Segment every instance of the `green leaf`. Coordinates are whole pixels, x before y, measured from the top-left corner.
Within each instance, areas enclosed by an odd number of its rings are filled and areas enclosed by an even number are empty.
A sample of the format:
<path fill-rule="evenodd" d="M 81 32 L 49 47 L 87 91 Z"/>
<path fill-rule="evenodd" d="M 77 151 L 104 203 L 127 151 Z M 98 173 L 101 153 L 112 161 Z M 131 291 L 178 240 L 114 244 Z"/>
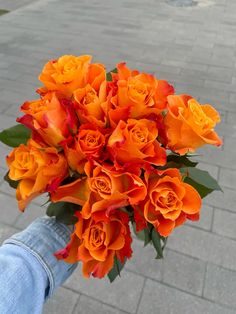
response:
<path fill-rule="evenodd" d="M 176 154 L 171 154 L 167 156 L 167 161 L 166 165 L 162 167 L 158 167 L 158 169 L 163 169 L 163 170 L 171 168 L 177 168 L 179 169 L 183 167 L 197 167 L 195 166 L 199 163 L 191 161 L 185 154 L 185 156 L 181 156 Z"/>
<path fill-rule="evenodd" d="M 17 147 L 21 144 L 26 144 L 31 135 L 31 130 L 25 127 L 24 125 L 19 124 L 7 129 L 6 129 L 1 132 L 0 133 L 0 141 L 1 141 L 5 144 L 11 147 Z"/>
<path fill-rule="evenodd" d="M 47 208 L 46 214 L 50 217 L 54 217 L 55 215 L 56 220 L 63 223 L 67 225 L 75 224 L 78 220 L 74 215 L 76 211 L 80 210 L 82 208 L 78 205 L 66 202 L 59 202 L 57 203 L 50 203 L 50 204 Z"/>
<path fill-rule="evenodd" d="M 112 74 L 110 73 L 117 73 L 117 68 L 114 68 L 114 69 L 107 73 L 106 76 L 106 80 L 108 81 L 112 81 Z"/>
<path fill-rule="evenodd" d="M 9 12 L 11 11 L 9 11 L 4 9 L 0 9 L 0 16 Z"/>
<path fill-rule="evenodd" d="M 160 259 L 163 258 L 163 252 L 161 240 L 162 238 L 159 233 L 154 229 L 156 228 L 153 228 L 152 231 L 152 242 L 155 248 L 157 254 L 156 259 Z"/>
<path fill-rule="evenodd" d="M 201 197 L 202 198 L 206 197 L 209 194 L 214 191 L 214 190 L 207 188 L 207 187 L 196 182 L 190 178 L 189 177 L 185 177 L 184 180 L 184 182 L 189 184 L 196 189 L 199 194 Z"/>
<path fill-rule="evenodd" d="M 9 186 L 15 189 L 16 189 L 20 181 L 15 181 L 10 179 L 9 177 L 9 173 L 8 171 L 4 177 L 4 179 L 9 185 Z"/>
<path fill-rule="evenodd" d="M 181 169 L 181 172 L 185 174 L 186 174 L 186 176 L 190 178 L 197 183 L 206 187 L 209 189 L 214 190 L 218 190 L 222 191 L 222 190 L 218 183 L 207 171 L 201 170 L 197 168 L 188 168 L 190 167 Z"/>
<path fill-rule="evenodd" d="M 116 255 L 114 257 L 114 262 L 113 267 L 109 273 L 108 272 L 108 277 L 111 283 L 112 282 L 117 278 L 115 277 L 120 276 L 120 273 L 123 268 L 125 264 L 125 262 L 123 263 L 121 263 L 118 259 Z"/>
<path fill-rule="evenodd" d="M 199 163 L 191 161 L 187 156 L 182 156 L 174 154 L 172 154 L 167 156 L 167 162 L 170 162 L 171 161 L 176 163 L 183 167 L 183 166 L 194 167 Z"/>
<path fill-rule="evenodd" d="M 148 227 L 138 232 L 136 230 L 136 224 L 134 221 L 132 224 L 133 230 L 135 234 L 138 239 L 139 240 L 144 242 L 144 246 L 146 246 L 149 242 L 150 244 L 151 238 L 151 234 L 152 224 L 150 229 L 149 227 Z"/>

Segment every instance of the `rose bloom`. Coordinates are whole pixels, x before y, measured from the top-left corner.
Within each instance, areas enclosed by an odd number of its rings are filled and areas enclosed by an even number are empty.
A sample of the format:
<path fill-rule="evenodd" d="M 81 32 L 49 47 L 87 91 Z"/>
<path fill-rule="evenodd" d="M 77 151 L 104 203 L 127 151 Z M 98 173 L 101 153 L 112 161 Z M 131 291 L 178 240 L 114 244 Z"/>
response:
<path fill-rule="evenodd" d="M 167 102 L 167 96 L 173 94 L 174 90 L 172 86 L 167 82 L 162 80 L 158 80 L 152 75 L 144 73 L 140 73 L 136 70 L 131 70 L 127 67 L 125 63 L 121 63 L 117 65 L 118 73 L 113 75 L 113 79 L 116 83 L 116 85 L 110 85 L 112 89 L 112 87 L 117 89 L 116 95 L 112 97 L 111 102 L 119 113 L 120 108 L 129 107 L 130 109 L 129 117 L 133 118 L 137 118 L 144 117 L 152 113 L 159 114 L 162 110 L 166 108 Z"/>
<path fill-rule="evenodd" d="M 164 165 L 166 162 L 166 153 L 164 148 L 162 148 L 157 140 L 158 130 L 155 122 L 145 119 L 136 120 L 134 119 L 128 119 L 127 123 L 121 120 L 113 132 L 108 140 L 108 144 L 107 146 L 111 156 L 114 160 L 115 164 L 128 164 L 132 165 L 134 162 L 142 164 L 149 163 L 156 165 Z"/>
<path fill-rule="evenodd" d="M 30 201 L 37 196 L 45 192 L 56 188 L 60 183 L 68 174 L 68 168 L 66 160 L 63 155 L 58 153 L 56 149 L 52 147 L 42 147 L 37 144 L 33 140 L 29 140 L 26 146 L 22 144 L 11 152 L 6 158 L 9 169 L 9 178 L 14 181 L 19 181 L 16 192 L 16 196 L 19 208 L 22 212 Z"/>
<path fill-rule="evenodd" d="M 215 125 L 220 122 L 220 117 L 217 111 L 211 105 L 202 105 L 190 96 L 183 95 L 168 96 L 168 112 L 164 120 L 168 141 L 168 147 L 172 150 L 182 155 L 189 152 L 194 152 L 198 148 L 206 144 L 216 145 L 218 146 L 222 144 L 222 141 L 214 130 Z"/>
<path fill-rule="evenodd" d="M 136 214 L 136 217 L 141 218 L 136 213 L 141 210 L 146 221 L 152 224 L 161 236 L 168 237 L 172 230 L 176 227 L 184 223 L 187 218 L 189 219 L 196 220 L 199 216 L 201 205 L 201 198 L 197 191 L 190 185 L 182 181 L 182 177 L 178 169 L 173 168 L 162 171 L 155 170 L 145 173 L 145 178 L 147 186 L 147 196 L 144 202 L 135 208 Z M 144 223 L 143 227 L 145 227 Z"/>
<path fill-rule="evenodd" d="M 91 275 L 98 278 L 102 278 L 109 273 L 113 266 L 115 256 L 123 263 L 126 258 L 130 258 L 132 254 L 131 243 L 132 240 L 128 223 L 130 219 L 126 213 L 119 211 L 115 211 L 108 216 L 104 214 L 99 220 L 87 219 L 82 218 L 79 212 L 77 213 L 78 221 L 75 225 L 75 230 L 71 237 L 71 241 L 66 248 L 60 251 L 55 254 L 58 259 L 64 259 L 65 262 L 73 263 L 77 261 L 81 261 L 83 265 L 82 270 L 83 276 L 87 278 Z"/>
<path fill-rule="evenodd" d="M 140 176 L 139 178 L 140 173 L 136 174 L 122 171 L 116 171 L 107 164 L 103 164 L 101 165 L 95 162 L 90 161 L 86 163 L 85 168 L 86 179 L 79 179 L 69 184 L 61 186 L 52 193 L 51 200 L 54 202 L 64 201 L 74 203 L 83 206 L 81 213 L 84 218 L 88 218 L 92 216 L 99 216 L 101 211 L 106 211 L 108 214 L 110 210 L 131 204 L 132 205 L 137 204 L 146 197 L 146 187 Z"/>
<path fill-rule="evenodd" d="M 65 96 L 70 97 L 75 90 L 81 87 L 85 86 L 88 73 L 89 65 L 92 57 L 88 55 L 77 56 L 69 55 L 64 55 L 58 59 L 49 61 L 44 67 L 41 74 L 39 75 L 39 79 L 45 86 L 46 90 L 51 91 L 58 91 Z"/>
<path fill-rule="evenodd" d="M 98 93 L 91 85 L 87 84 L 84 88 L 77 89 L 73 94 L 75 101 L 75 109 L 77 114 L 79 118 L 80 123 L 93 123 L 101 127 L 105 127 L 107 123 L 106 113 L 107 111 L 107 100 L 106 87 L 106 83 L 104 80 L 99 89 Z"/>
<path fill-rule="evenodd" d="M 102 129 L 98 128 L 96 125 L 90 124 L 84 124 L 79 127 L 78 134 L 74 138 L 73 143 L 68 145 L 66 142 L 64 147 L 66 158 L 67 156 L 68 163 L 71 169 L 80 173 L 84 173 L 84 166 L 87 160 L 92 158 L 92 159 L 96 160 L 100 158 L 104 158 L 105 155 L 101 155 L 105 145 L 106 139 L 105 135 L 102 133 Z"/>
<path fill-rule="evenodd" d="M 61 142 L 68 138 L 71 134 L 76 132 L 77 128 L 77 121 L 75 113 L 73 110 L 72 102 L 64 99 L 58 99 L 55 93 L 47 93 L 41 99 L 32 101 L 28 101 L 24 103 L 21 107 L 21 111 L 26 114 L 22 117 L 17 119 L 18 122 L 23 124 L 27 127 L 31 129 L 41 136 L 45 143 L 51 146 L 59 146 Z"/>

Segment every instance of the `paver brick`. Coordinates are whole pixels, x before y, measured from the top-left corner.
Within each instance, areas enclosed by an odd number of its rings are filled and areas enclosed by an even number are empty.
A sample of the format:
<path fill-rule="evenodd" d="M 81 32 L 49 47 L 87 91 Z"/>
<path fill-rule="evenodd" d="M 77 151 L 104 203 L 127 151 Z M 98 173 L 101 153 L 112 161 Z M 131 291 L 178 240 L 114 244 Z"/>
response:
<path fill-rule="evenodd" d="M 232 309 L 225 308 L 214 303 L 186 293 L 177 290 L 161 284 L 151 280 L 147 280 L 145 286 L 144 291 L 139 308 L 138 314 L 148 313 L 173 314 L 197 314 L 201 313 L 208 314 L 232 314 L 236 312 Z"/>
<path fill-rule="evenodd" d="M 117 278 L 111 285 L 108 279 L 104 278 L 103 280 L 95 279 L 84 279 L 82 276 L 80 267 L 78 267 L 73 276 L 68 279 L 65 286 L 85 295 L 90 296 L 97 299 L 98 301 L 102 301 L 106 300 L 110 305 L 120 309 L 131 313 L 135 313 L 137 309 L 139 298 L 140 298 L 144 282 L 144 278 L 142 276 L 123 270 L 121 276 L 121 278 Z"/>
<path fill-rule="evenodd" d="M 211 230 L 213 213 L 213 207 L 205 204 L 203 203 L 201 210 L 200 217 L 199 221 L 193 221 L 189 220 L 185 223 L 193 227 L 199 228 L 207 230 Z"/>
<path fill-rule="evenodd" d="M 227 212 L 227 211 L 220 209 L 215 208 L 214 212 L 214 216 L 213 223 L 212 231 L 218 234 L 223 236 L 232 238 L 236 240 L 236 213 Z"/>
<path fill-rule="evenodd" d="M 167 243 L 167 247 L 174 250 L 196 258 L 198 258 L 204 261 L 208 261 L 232 270 L 236 270 L 236 266 L 235 262 L 236 256 L 236 241 L 231 239 L 226 238 L 209 232 L 198 229 L 186 225 L 179 228 L 177 228 L 173 234 L 169 238 Z"/>
<path fill-rule="evenodd" d="M 219 178 L 219 182 L 223 187 L 227 187 L 231 189 L 236 189 L 236 170 L 229 169 L 225 168 L 221 168 L 220 171 Z M 232 148 L 233 150 L 233 147 Z"/>
<path fill-rule="evenodd" d="M 207 270 L 205 287 L 204 292 L 204 297 L 211 300 L 216 302 L 222 304 L 232 307 L 236 310 L 235 288 L 236 280 L 236 272 L 228 270 L 222 268 L 212 264 L 208 264 Z"/>
<path fill-rule="evenodd" d="M 73 313 L 74 314 L 122 314 L 123 312 L 113 307 L 107 305 L 103 303 L 97 301 L 86 296 L 82 295 L 81 296 L 77 305 Z M 105 300 L 104 300 L 105 302 L 107 301 Z"/>
<path fill-rule="evenodd" d="M 164 260 L 159 260 L 155 259 L 156 255 L 156 253 L 154 247 L 150 245 L 144 246 L 142 241 L 135 239 L 134 239 L 132 244 L 133 254 L 132 258 L 131 259 L 127 261 L 125 268 L 143 276 L 146 276 L 157 280 L 161 280 L 163 275 L 163 270 Z"/>
<path fill-rule="evenodd" d="M 204 280 L 204 276 L 206 265 L 206 263 L 198 259 L 189 257 L 179 253 L 168 250 L 164 260 L 163 266 L 164 270 L 163 278 L 163 282 L 169 284 L 167 285 L 173 286 L 181 290 L 184 290 L 193 294 L 201 296 L 203 288 Z"/>
<path fill-rule="evenodd" d="M 72 291 L 62 287 L 60 287 L 55 293 L 52 298 L 51 298 L 45 303 L 44 307 L 43 314 L 71 314 L 75 313 L 73 311 L 79 298 L 79 296 L 77 293 L 73 292 Z"/>

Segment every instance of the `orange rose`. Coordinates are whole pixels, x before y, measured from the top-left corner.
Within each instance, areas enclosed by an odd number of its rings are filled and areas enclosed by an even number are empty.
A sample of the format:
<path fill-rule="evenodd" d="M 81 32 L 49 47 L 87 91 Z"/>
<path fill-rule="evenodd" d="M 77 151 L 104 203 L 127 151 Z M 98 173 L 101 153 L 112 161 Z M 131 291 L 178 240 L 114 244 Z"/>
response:
<path fill-rule="evenodd" d="M 49 145 L 53 146 L 57 146 L 64 140 L 71 135 L 72 132 L 76 132 L 76 117 L 72 107 L 72 102 L 66 100 L 58 99 L 55 93 L 47 93 L 42 99 L 31 101 L 25 102 L 21 107 L 21 111 L 26 114 L 22 117 L 17 119 L 17 121 L 25 125 L 40 135 L 43 140 Z"/>
<path fill-rule="evenodd" d="M 92 162 L 87 162 L 85 166 L 85 171 L 87 178 L 77 180 L 72 183 L 60 187 L 55 191 L 52 194 L 51 200 L 54 202 L 65 201 L 81 205 L 83 206 L 81 214 L 84 218 L 88 218 L 92 215 L 101 215 L 97 212 L 106 211 L 108 214 L 110 210 L 131 204 L 132 205 L 137 204 L 146 197 L 146 187 L 139 175 L 132 173 L 121 171 L 116 171 L 107 164 L 100 165 Z"/>
<path fill-rule="evenodd" d="M 166 81 L 158 80 L 152 75 L 144 73 L 140 73 L 137 71 L 132 71 L 127 67 L 125 63 L 121 63 L 117 65 L 118 74 L 113 75 L 113 80 L 117 82 L 117 91 L 116 95 L 112 97 L 111 102 L 115 107 L 118 112 L 120 107 L 129 107 L 130 109 L 129 117 L 133 118 L 137 118 L 144 117 L 152 113 L 159 114 L 162 110 L 166 108 L 167 100 L 167 96 L 173 94 L 174 90 L 172 86 L 167 83 Z M 110 85 L 111 87 L 116 88 L 114 85 Z"/>
<path fill-rule="evenodd" d="M 75 136 L 73 144 L 69 146 L 66 144 L 64 148 L 65 152 L 70 168 L 80 173 L 84 173 L 84 166 L 87 159 L 92 159 L 96 160 L 102 157 L 103 159 L 105 155 L 102 156 L 102 152 L 105 145 L 106 138 L 100 130 L 100 129 L 95 126 L 91 124 L 83 124 L 79 129 L 78 134 Z"/>
<path fill-rule="evenodd" d="M 41 74 L 39 75 L 39 79 L 45 86 L 46 90 L 51 91 L 58 91 L 65 96 L 70 97 L 75 90 L 82 87 L 86 84 L 88 73 L 89 64 L 92 58 L 92 57 L 88 55 L 76 56 L 69 55 L 65 55 L 56 60 L 52 60 L 47 63 L 44 67 Z"/>
<path fill-rule="evenodd" d="M 218 146 L 222 144 L 222 141 L 214 130 L 215 125 L 220 122 L 220 117 L 217 111 L 211 105 L 202 105 L 190 96 L 184 95 L 168 96 L 168 112 L 164 120 L 168 139 L 168 147 L 172 150 L 182 155 L 189 152 L 194 152 L 198 148 L 206 144 L 216 145 Z"/>
<path fill-rule="evenodd" d="M 129 221 L 128 215 L 122 212 L 116 211 L 108 217 L 105 215 L 97 221 L 90 219 L 83 219 L 79 213 L 77 213 L 78 221 L 75 226 L 75 231 L 71 238 L 71 241 L 66 248 L 56 253 L 57 259 L 64 259 L 66 262 L 73 263 L 77 261 L 82 261 L 83 265 L 82 272 L 83 270 L 83 276 L 87 278 L 91 275 L 98 278 L 104 277 L 112 269 L 115 255 L 121 262 L 125 262 L 125 258 L 130 258 L 132 254 L 131 245 L 131 237 L 128 223 Z"/>
<path fill-rule="evenodd" d="M 9 167 L 9 179 L 16 181 L 20 181 L 17 187 L 16 193 L 19 209 L 23 211 L 29 202 L 38 195 L 50 190 L 52 190 L 58 186 L 63 179 L 67 176 L 68 168 L 65 157 L 57 152 L 56 148 L 49 147 L 45 148 L 38 145 L 30 139 L 27 145 L 22 144 L 11 152 L 7 157 L 7 163 Z"/>
<path fill-rule="evenodd" d="M 122 164 L 128 164 L 132 165 L 134 162 L 143 164 L 146 163 L 151 163 L 155 165 L 164 165 L 166 162 L 166 154 L 165 149 L 161 148 L 159 142 L 156 140 L 158 135 L 158 130 L 155 122 L 145 119 L 136 120 L 134 119 L 128 119 L 127 123 L 121 120 L 113 132 L 108 141 L 108 149 L 110 152 L 110 154 L 113 158 L 115 163 Z"/>
<path fill-rule="evenodd" d="M 77 89 L 74 93 L 74 98 L 76 102 L 75 104 L 75 108 L 81 124 L 84 123 L 93 123 L 101 127 L 105 127 L 107 122 L 106 115 L 107 106 L 106 91 L 106 82 L 104 81 L 100 86 L 98 93 L 92 86 L 88 84 L 83 88 Z"/>
<path fill-rule="evenodd" d="M 190 185 L 182 181 L 181 175 L 178 169 L 169 169 L 164 171 L 154 171 L 150 173 L 146 172 L 145 177 L 147 184 L 147 197 L 141 206 L 137 207 L 135 211 L 142 209 L 145 220 L 153 224 L 160 235 L 167 237 L 176 226 L 183 224 L 186 218 L 193 219 L 199 214 L 201 206 L 201 198 L 197 191 Z"/>

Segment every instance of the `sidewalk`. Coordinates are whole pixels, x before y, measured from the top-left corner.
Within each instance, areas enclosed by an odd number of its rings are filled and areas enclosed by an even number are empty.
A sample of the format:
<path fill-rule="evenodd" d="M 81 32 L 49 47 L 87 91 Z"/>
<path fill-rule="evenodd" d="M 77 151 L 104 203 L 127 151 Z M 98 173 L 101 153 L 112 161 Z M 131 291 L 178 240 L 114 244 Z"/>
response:
<path fill-rule="evenodd" d="M 45 306 L 44 314 L 109 314 L 133 313 L 142 314 L 236 314 L 236 190 L 236 94 L 236 4 L 234 0 L 223 0 L 201 1 L 201 6 L 183 7 L 172 6 L 161 0 L 91 0 L 40 0 L 24 6 L 0 17 L 0 130 L 13 125 L 19 113 L 18 106 L 26 100 L 35 98 L 34 90 L 41 84 L 37 81 L 37 76 L 45 62 L 64 54 L 92 54 L 95 60 L 106 64 L 108 70 L 113 68 L 116 62 L 127 60 L 129 67 L 155 73 L 160 78 L 169 80 L 175 86 L 178 93 L 188 93 L 196 97 L 202 102 L 210 103 L 220 110 L 222 122 L 217 131 L 225 139 L 222 149 L 208 147 L 202 150 L 200 168 L 208 170 L 220 183 L 225 193 L 215 193 L 206 199 L 202 212 L 201 222 L 193 224 L 189 223 L 174 232 L 169 239 L 164 261 L 154 260 L 155 254 L 151 248 L 142 248 L 141 243 L 134 241 L 134 258 L 127 265 L 121 279 L 110 285 L 108 281 L 82 280 L 79 269 Z M 39 205 L 39 201 L 35 201 L 23 215 L 17 211 L 14 193 L 0 180 L 0 201 L 2 205 L 0 219 L 0 240 L 25 227 L 36 217 L 45 213 Z M 6 169 L 3 159 L 9 150 L 0 144 L 0 171 L 1 179 Z M 0 0 L 0 9 L 9 9 L 3 6 L 4 1 Z"/>

